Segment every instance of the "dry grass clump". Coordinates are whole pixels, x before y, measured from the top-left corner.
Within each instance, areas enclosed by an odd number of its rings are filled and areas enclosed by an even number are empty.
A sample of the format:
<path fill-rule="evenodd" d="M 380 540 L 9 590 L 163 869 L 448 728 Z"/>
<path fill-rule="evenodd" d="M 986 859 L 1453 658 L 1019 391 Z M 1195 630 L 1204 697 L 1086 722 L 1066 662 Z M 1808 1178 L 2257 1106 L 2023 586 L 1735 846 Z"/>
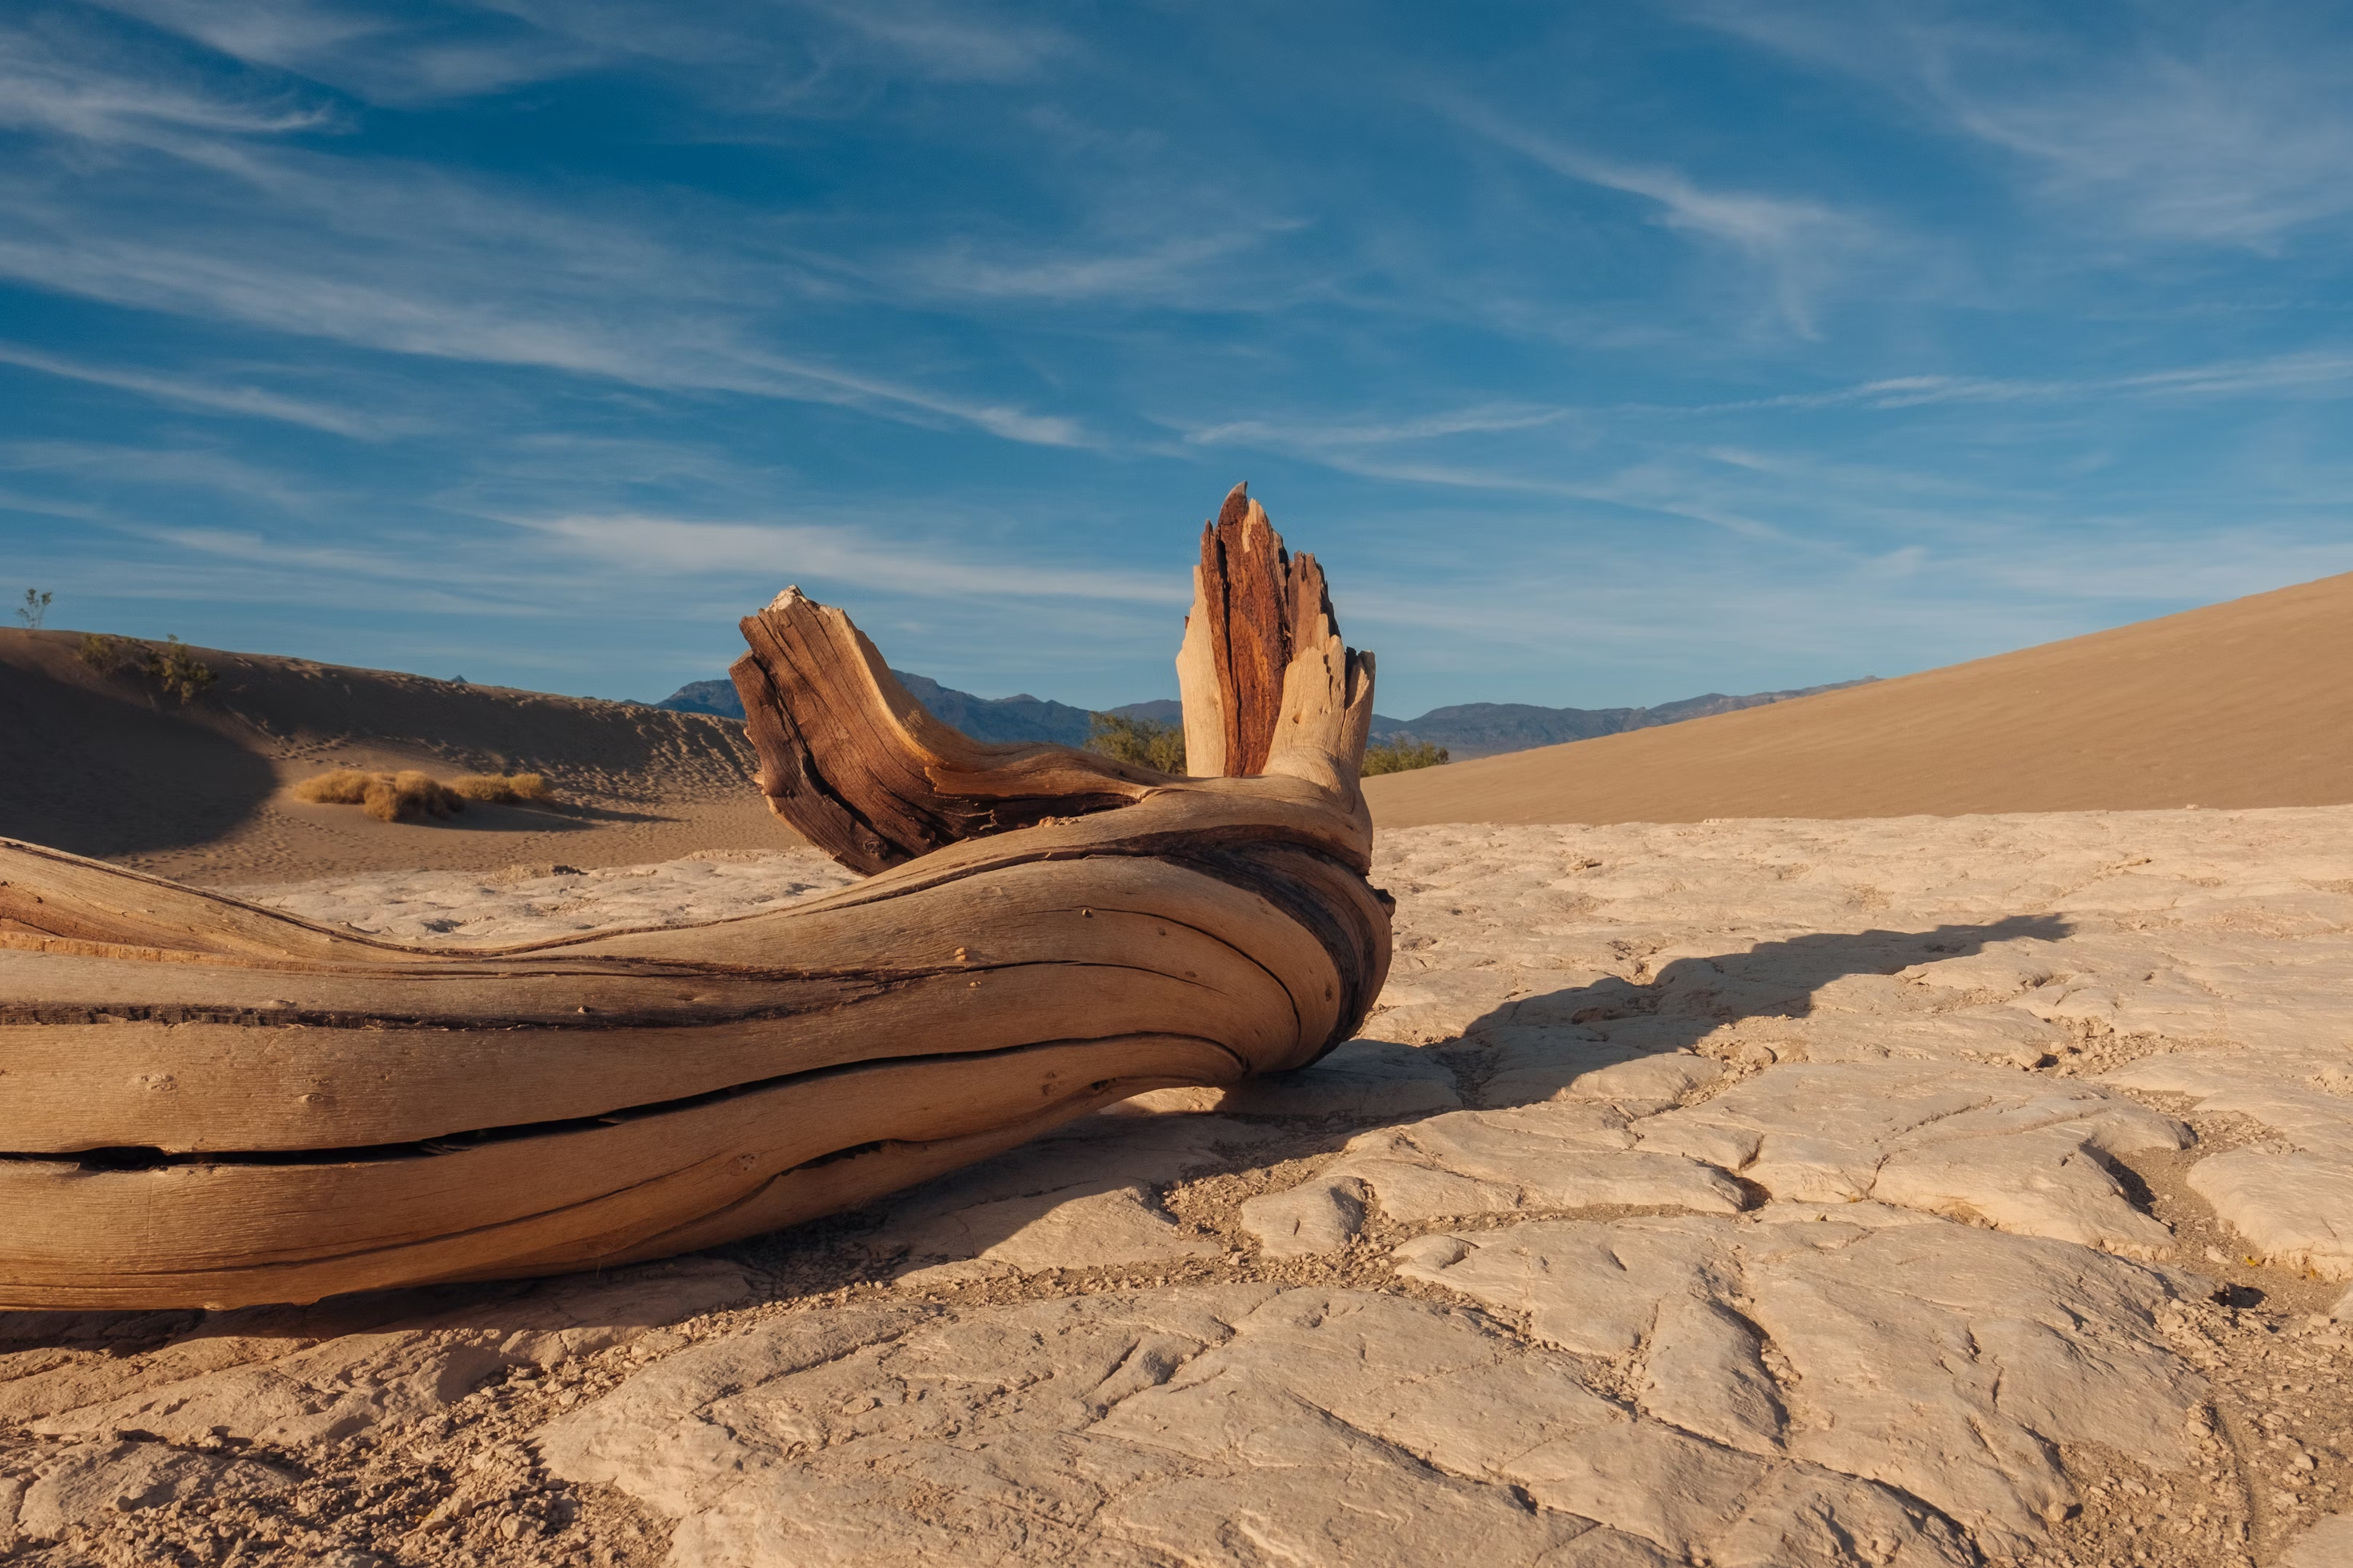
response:
<path fill-rule="evenodd" d="M 470 774 L 449 780 L 447 788 L 466 798 L 493 804 L 519 804 L 548 800 L 552 793 L 543 776 L 533 773 L 503 775 L 494 774 Z"/>
<path fill-rule="evenodd" d="M 405 770 L 396 773 L 375 773 L 353 770 L 337 770 L 298 782 L 291 790 L 298 798 L 321 804 L 353 804 L 362 805 L 367 815 L 387 822 L 415 820 L 424 816 L 446 816 L 463 808 L 466 797 L 421 771 Z"/>
<path fill-rule="evenodd" d="M 298 798 L 313 803 L 357 805 L 364 802 L 367 785 L 378 778 L 391 776 L 345 769 L 315 775 L 294 784 L 291 791 Z"/>

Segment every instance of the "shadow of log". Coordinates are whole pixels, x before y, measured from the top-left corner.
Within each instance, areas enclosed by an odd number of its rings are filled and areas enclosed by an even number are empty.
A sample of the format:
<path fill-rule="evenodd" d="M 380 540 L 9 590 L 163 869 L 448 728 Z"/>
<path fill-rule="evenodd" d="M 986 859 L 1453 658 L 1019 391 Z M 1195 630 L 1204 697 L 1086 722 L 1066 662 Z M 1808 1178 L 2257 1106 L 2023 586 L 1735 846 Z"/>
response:
<path fill-rule="evenodd" d="M 669 824 L 683 819 L 656 811 L 628 810 L 571 802 L 518 805 L 470 801 L 447 816 L 409 818 L 407 825 L 459 833 L 575 833 L 614 824 Z"/>
<path fill-rule="evenodd" d="M 1675 958 L 1656 971 L 1514 1000 L 1478 1017 L 1456 1039 L 1421 1047 L 1354 1041 L 1312 1067 L 1263 1076 L 1198 1102 L 1214 1115 L 1090 1116 L 1039 1141 L 898 1195 L 845 1220 L 870 1226 L 875 1252 L 921 1266 L 989 1256 L 1018 1268 L 1042 1266 L 1060 1247 L 1072 1268 L 1167 1265 L 1221 1247 L 1169 1224 L 1162 1201 L 1181 1182 L 1334 1152 L 1361 1134 L 1459 1110 L 1503 1110 L 1552 1099 L 1586 1073 L 1689 1051 L 1728 1024 L 1808 1016 L 1822 989 L 1858 975 L 1892 975 L 1915 963 L 1973 954 L 1998 942 L 2063 940 L 2073 928 L 2053 915 L 2016 915 L 1980 924 L 1812 933 L 1711 956 Z M 791 1248 L 792 1233 L 780 1233 L 740 1255 L 778 1259 Z M 1438 1063 L 1449 1068 L 1452 1091 L 1438 1098 L 1426 1093 Z M 1386 1095 L 1412 1108 L 1385 1113 L 1375 1109 Z M 1508 1056 L 1508 1076 L 1493 1069 Z"/>
<path fill-rule="evenodd" d="M 890 1277 L 902 1267 L 950 1265 L 991 1254 L 1005 1268 L 1171 1268 L 1219 1257 L 1228 1242 L 1179 1224 L 1164 1205 L 1168 1192 L 1187 1182 L 1335 1152 L 1359 1134 L 1458 1109 L 1504 1109 L 1547 1098 L 1524 1074 L 1509 1093 L 1480 1093 L 1493 1080 L 1481 1069 L 1501 1047 L 1549 1066 L 1559 1082 L 1619 1063 L 1687 1050 L 1728 1024 L 1808 1017 L 1821 989 L 1857 975 L 1892 975 L 1915 963 L 1973 954 L 1998 942 L 2063 940 L 2072 929 L 2058 917 L 2023 914 L 1981 924 L 1813 933 L 1715 955 L 1678 958 L 1637 979 L 1614 978 L 1509 1002 L 1472 1022 L 1458 1039 L 1421 1048 L 1366 1041 L 1312 1067 L 1253 1080 L 1214 1113 L 1087 1116 L 1029 1143 L 868 1206 L 702 1253 L 747 1268 L 760 1297 L 788 1300 Z M 0 1351 L 43 1347 L 102 1349 L 118 1355 L 234 1331 L 309 1341 L 427 1318 L 491 1328 L 520 1326 L 562 1287 L 498 1284 L 441 1286 L 340 1298 L 316 1308 L 244 1310 L 0 1313 Z M 1392 1058 L 1414 1068 L 1449 1067 L 1456 1092 L 1399 1113 L 1367 1113 L 1367 1090 Z M 1420 1087 L 1431 1081 L 1426 1070 L 1397 1080 Z"/>
<path fill-rule="evenodd" d="M 1946 925 L 1921 931 L 1823 932 L 1758 943 L 1739 952 L 1673 959 L 1648 975 L 1639 967 L 1634 979 L 1610 977 L 1590 984 L 1508 1002 L 1471 1023 L 1462 1033 L 1467 1043 L 1509 1047 L 1514 1057 L 1509 1080 L 1481 1100 L 1488 1110 L 1544 1100 L 1580 1075 L 1620 1063 L 1693 1049 L 1725 1027 L 1759 1020 L 1804 1018 L 1814 1013 L 1817 994 L 1836 982 L 1864 975 L 1891 976 L 1915 964 L 1977 953 L 1992 943 L 2019 940 L 2058 941 L 2073 929 L 2057 916 L 2021 914 L 1981 924 Z"/>

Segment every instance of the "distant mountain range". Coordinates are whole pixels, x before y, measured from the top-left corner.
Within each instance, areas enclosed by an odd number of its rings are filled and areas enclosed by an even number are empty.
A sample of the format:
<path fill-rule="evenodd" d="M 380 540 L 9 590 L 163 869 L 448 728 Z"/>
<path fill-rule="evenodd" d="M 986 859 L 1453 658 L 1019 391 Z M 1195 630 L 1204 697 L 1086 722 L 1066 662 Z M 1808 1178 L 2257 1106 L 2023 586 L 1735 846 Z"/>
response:
<path fill-rule="evenodd" d="M 1869 683 L 1877 678 L 1869 678 L 1799 689 L 1744 695 L 1711 693 L 1652 707 L 1588 710 L 1507 703 L 1472 703 L 1435 709 L 1412 721 L 1395 721 L 1376 714 L 1370 731 L 1375 741 L 1401 739 L 1443 746 L 1457 759 L 1498 754 L 1678 722 Z"/>
<path fill-rule="evenodd" d="M 1442 707 L 1405 721 L 1375 714 L 1370 731 L 1376 742 L 1400 739 L 1444 746 L 1455 759 L 1486 756 L 1672 723 L 1867 683 L 1869 678 L 1801 689 L 1736 696 L 1711 693 L 1653 707 L 1589 710 L 1508 703 L 1474 703 Z M 989 700 L 951 689 L 923 676 L 894 670 L 894 674 L 934 715 L 975 739 L 992 742 L 1042 742 L 1083 746 L 1091 731 L 1091 710 L 1025 694 Z M 691 681 L 655 707 L 743 719 L 742 704 L 730 680 Z M 1176 700 L 1155 700 L 1107 710 L 1119 716 L 1170 722 L 1181 721 L 1181 706 Z"/>
<path fill-rule="evenodd" d="M 1041 742 L 1083 747 L 1092 731 L 1091 710 L 1025 694 L 993 700 L 945 687 L 928 678 L 898 669 L 892 672 L 934 715 L 974 739 L 989 742 Z M 656 706 L 674 710 L 707 713 L 741 720 L 744 711 L 731 680 L 723 679 L 692 681 Z M 1181 717 L 1181 705 L 1172 699 L 1128 705 L 1108 710 L 1125 717 L 1174 721 Z"/>

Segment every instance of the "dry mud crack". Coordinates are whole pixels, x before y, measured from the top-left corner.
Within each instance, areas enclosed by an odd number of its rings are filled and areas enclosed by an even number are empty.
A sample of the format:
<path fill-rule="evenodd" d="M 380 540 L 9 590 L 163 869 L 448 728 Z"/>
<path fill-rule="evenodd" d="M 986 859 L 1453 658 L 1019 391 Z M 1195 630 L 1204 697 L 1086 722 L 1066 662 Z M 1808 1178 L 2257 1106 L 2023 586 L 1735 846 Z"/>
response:
<path fill-rule="evenodd" d="M 233 1313 L 0 1314 L 0 1555 L 24 1563 L 834 1564 L 912 1563 L 1666 1564 L 2344 1564 L 2353 1549 L 2353 808 L 1572 828 L 1425 827 L 1384 836 L 1376 877 L 1398 896 L 1398 963 L 1366 1036 L 1308 1071 L 1223 1091 L 1162 1091 L 868 1210 L 703 1256 L 602 1277 L 427 1290 Z M 738 913 L 825 884 L 802 857 L 600 872 L 368 879 L 264 896 L 388 932 L 494 937 Z"/>

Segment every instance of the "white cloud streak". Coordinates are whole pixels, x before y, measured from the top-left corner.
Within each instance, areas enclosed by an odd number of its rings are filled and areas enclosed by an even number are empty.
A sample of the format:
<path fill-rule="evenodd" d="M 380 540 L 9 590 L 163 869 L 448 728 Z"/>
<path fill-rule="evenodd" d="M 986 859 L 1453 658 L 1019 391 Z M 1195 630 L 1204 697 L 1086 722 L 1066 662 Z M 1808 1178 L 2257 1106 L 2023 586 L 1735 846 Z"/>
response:
<path fill-rule="evenodd" d="M 830 0 L 808 6 L 903 66 L 937 79 L 1007 83 L 1030 80 L 1055 61 L 1067 59 L 1080 52 L 1070 36 L 1035 22 L 990 17 L 982 7 L 966 4 L 941 4 L 934 0 Z"/>
<path fill-rule="evenodd" d="M 0 471 L 69 478 L 76 483 L 101 492 L 124 488 L 199 488 L 245 502 L 259 502 L 294 515 L 318 515 L 324 508 L 326 495 L 279 468 L 248 462 L 228 453 L 198 447 L 146 447 L 100 442 L 35 438 L 0 444 Z"/>
<path fill-rule="evenodd" d="M 2114 31 L 2095 32 L 2090 12 L 2044 11 L 2031 29 L 1996 26 L 1946 5 L 1758 5 L 1715 0 L 1690 7 L 1696 19 L 1781 54 L 1893 94 L 1926 120 L 2017 158 L 2032 196 L 2053 215 L 2107 237 L 2222 245 L 2274 253 L 2298 232 L 2353 216 L 2353 109 L 2344 87 L 2353 77 L 2353 56 L 2339 39 L 2311 36 L 2321 13 L 2291 5 L 2107 12 Z"/>
<path fill-rule="evenodd" d="M 290 91 L 229 93 L 208 89 L 196 74 L 150 51 L 129 51 L 81 38 L 79 51 L 29 29 L 0 27 L 0 127 L 51 134 L 100 146 L 176 146 L 200 136 L 269 136 L 320 128 L 335 121 L 330 107 L 304 103 Z"/>
<path fill-rule="evenodd" d="M 1463 126 L 1566 178 L 1642 197 L 1661 209 L 1659 222 L 1670 229 L 1726 245 L 1743 256 L 1763 275 L 1783 322 L 1802 337 L 1817 336 L 1818 297 L 1855 258 L 1883 244 L 1874 226 L 1815 199 L 1706 187 L 1674 168 L 1620 162 L 1570 146 L 1510 123 L 1489 110 L 1455 106 L 1451 111 Z"/>
<path fill-rule="evenodd" d="M 380 158 L 332 157 L 269 142 L 270 136 L 319 122 L 310 111 L 260 113 L 237 97 L 159 85 L 154 62 L 123 59 L 86 40 L 81 58 L 28 66 L 40 90 L 0 95 L 25 124 L 70 150 L 96 142 L 163 160 L 116 168 L 110 184 L 129 202 L 94 209 L 77 184 L 27 161 L 0 174 L 0 277 L 109 303 L 326 340 L 370 350 L 612 379 L 644 388 L 828 404 L 921 426 L 968 426 L 1018 444 L 1073 447 L 1094 440 L 1078 419 L 883 374 L 780 341 L 778 310 L 824 296 L 829 287 L 780 258 L 764 224 L 712 204 L 687 224 L 564 209 L 486 181 Z M 366 26 L 324 26 L 279 6 L 221 13 L 243 20 L 243 31 L 214 29 L 220 44 L 264 56 L 372 37 Z M 178 6 L 148 6 L 160 18 L 195 26 Z"/>
<path fill-rule="evenodd" d="M 109 7 L 245 62 L 305 76 L 373 103 L 414 107 L 488 95 L 628 62 L 689 68 L 705 77 L 704 90 L 826 112 L 865 95 L 844 78 L 871 70 L 946 82 L 1020 83 L 1081 54 L 1071 36 L 1032 18 L 994 15 L 982 6 L 921 0 L 711 0 L 691 6 L 626 0 L 480 0 L 462 23 L 417 7 L 300 0 L 99 0 Z"/>
<path fill-rule="evenodd" d="M 149 372 L 95 365 L 0 342 L 0 363 L 62 378 L 126 391 L 165 403 L 209 411 L 284 422 L 364 440 L 383 439 L 401 427 L 393 422 L 310 400 L 292 398 L 257 388 L 228 386 Z"/>
<path fill-rule="evenodd" d="M 748 324 L 757 296 L 790 293 L 790 279 L 750 259 L 692 258 L 617 226 L 545 210 L 451 182 L 396 168 L 309 171 L 286 158 L 266 167 L 280 205 L 246 230 L 200 227 L 160 242 L 147 222 L 127 234 L 94 233 L 88 218 L 19 190 L 15 208 L 36 221 L 0 241 L 0 276 L 111 303 L 328 340 L 375 351 L 601 377 L 650 389 L 726 393 L 849 407 L 907 423 L 969 426 L 1010 441 L 1041 446 L 1082 446 L 1092 439 L 1078 420 L 998 400 L 962 396 L 759 345 Z M 540 270 L 519 264 L 516 250 L 546 263 Z"/>
<path fill-rule="evenodd" d="M 1337 448 L 1402 445 L 1621 419 L 1684 419 L 1759 413 L 1846 409 L 1893 411 L 1943 405 L 2082 402 L 2086 399 L 2233 400 L 2271 395 L 2331 396 L 2353 395 L 2353 351 L 2313 350 L 2098 377 L 2046 379 L 1926 374 L 1886 377 L 1820 391 L 1715 402 L 1679 404 L 1632 402 L 1550 405 L 1478 405 L 1423 414 L 1314 422 L 1258 418 L 1188 426 L 1181 418 L 1168 421 L 1187 445 L 1268 449 L 1304 455 Z M 1495 479 L 1494 488 L 1521 488 Z"/>
<path fill-rule="evenodd" d="M 558 30 L 512 29 L 504 37 L 484 37 L 435 26 L 418 8 L 371 7 L 300 0 L 98 0 L 109 8 L 254 66 L 301 75 L 377 104 L 413 106 L 492 93 L 586 69 L 609 55 Z"/>
<path fill-rule="evenodd" d="M 635 514 L 577 514 L 548 518 L 507 517 L 501 520 L 556 549 L 642 574 L 769 574 L 779 589 L 793 576 L 926 597 L 965 599 L 986 595 L 1009 600 L 1070 599 L 1181 605 L 1189 602 L 1189 589 L 1159 577 L 982 559 L 910 539 L 882 540 L 862 527 L 711 521 Z"/>

